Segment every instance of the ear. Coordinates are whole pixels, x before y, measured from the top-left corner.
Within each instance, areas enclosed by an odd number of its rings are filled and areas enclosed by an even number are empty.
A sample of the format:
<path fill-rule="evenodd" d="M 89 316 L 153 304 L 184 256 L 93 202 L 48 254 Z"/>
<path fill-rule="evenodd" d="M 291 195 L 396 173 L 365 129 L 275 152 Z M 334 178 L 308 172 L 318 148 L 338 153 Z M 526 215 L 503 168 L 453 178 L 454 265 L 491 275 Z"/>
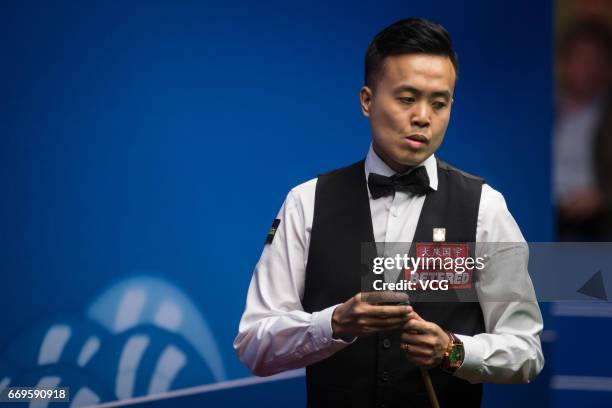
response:
<path fill-rule="evenodd" d="M 373 93 L 371 89 L 367 86 L 363 86 L 360 90 L 360 95 L 359 93 L 360 100 L 360 104 L 362 112 L 365 117 L 369 117 L 370 115 L 370 108 L 373 96 Z"/>

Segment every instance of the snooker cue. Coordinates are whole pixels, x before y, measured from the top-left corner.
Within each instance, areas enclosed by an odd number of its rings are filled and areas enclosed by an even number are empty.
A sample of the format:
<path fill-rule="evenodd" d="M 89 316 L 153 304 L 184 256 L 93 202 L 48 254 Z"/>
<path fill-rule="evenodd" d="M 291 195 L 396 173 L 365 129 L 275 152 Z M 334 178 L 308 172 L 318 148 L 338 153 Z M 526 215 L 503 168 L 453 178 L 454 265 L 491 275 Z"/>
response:
<path fill-rule="evenodd" d="M 434 387 L 430 377 L 429 372 L 426 368 L 420 366 L 420 371 L 426 388 L 428 397 L 432 408 L 440 408 L 440 407 Z"/>
<path fill-rule="evenodd" d="M 384 293 L 368 294 L 371 295 L 370 299 L 365 298 L 368 302 L 380 305 L 410 305 L 409 297 L 404 293 L 382 292 Z M 428 370 L 424 367 L 420 367 L 420 371 L 424 382 L 430 404 L 432 408 L 440 408 L 436 393 Z"/>

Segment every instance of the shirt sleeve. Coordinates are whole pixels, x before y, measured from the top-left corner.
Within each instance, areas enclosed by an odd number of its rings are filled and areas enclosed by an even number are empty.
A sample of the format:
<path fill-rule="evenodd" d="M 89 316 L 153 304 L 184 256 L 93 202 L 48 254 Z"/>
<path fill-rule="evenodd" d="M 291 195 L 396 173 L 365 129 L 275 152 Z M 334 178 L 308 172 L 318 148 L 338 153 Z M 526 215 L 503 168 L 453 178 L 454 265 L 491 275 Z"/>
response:
<path fill-rule="evenodd" d="M 543 328 L 543 320 L 528 271 L 528 247 L 514 219 L 508 210 L 503 195 L 485 184 L 483 188 L 479 213 L 477 231 L 476 255 L 485 257 L 485 268 L 481 270 L 475 284 L 483 314 L 486 332 L 472 336 L 457 334 L 464 344 L 465 355 L 463 364 L 455 371 L 455 375 L 472 383 L 484 382 L 505 383 L 527 383 L 534 379 L 543 368 L 544 360 L 540 340 L 540 334 Z"/>
<path fill-rule="evenodd" d="M 304 311 L 301 302 L 304 286 L 308 241 L 311 222 L 306 222 L 304 215 L 305 206 L 314 206 L 314 187 L 312 201 L 304 202 L 295 190 L 290 191 L 277 216 L 279 223 L 272 241 L 266 243 L 259 261 L 256 266 L 249 286 L 245 308 L 233 346 L 239 358 L 255 375 L 266 376 L 290 369 L 301 368 L 326 358 L 351 343 L 332 337 L 331 318 L 336 305 L 311 314 Z M 313 213 L 313 208 L 306 209 Z"/>

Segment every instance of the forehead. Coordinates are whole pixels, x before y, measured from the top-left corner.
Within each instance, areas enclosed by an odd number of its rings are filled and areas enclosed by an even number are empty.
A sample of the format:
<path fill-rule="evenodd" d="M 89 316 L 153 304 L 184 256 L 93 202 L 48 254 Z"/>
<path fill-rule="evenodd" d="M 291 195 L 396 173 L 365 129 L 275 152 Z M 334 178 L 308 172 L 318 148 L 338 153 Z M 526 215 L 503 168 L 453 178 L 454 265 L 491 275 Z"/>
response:
<path fill-rule="evenodd" d="M 455 71 L 451 61 L 448 57 L 428 54 L 408 54 L 406 55 L 392 56 L 386 57 L 383 61 L 383 67 L 378 85 L 392 88 L 407 85 L 426 91 L 438 91 L 445 90 L 452 92 L 455 82 Z"/>

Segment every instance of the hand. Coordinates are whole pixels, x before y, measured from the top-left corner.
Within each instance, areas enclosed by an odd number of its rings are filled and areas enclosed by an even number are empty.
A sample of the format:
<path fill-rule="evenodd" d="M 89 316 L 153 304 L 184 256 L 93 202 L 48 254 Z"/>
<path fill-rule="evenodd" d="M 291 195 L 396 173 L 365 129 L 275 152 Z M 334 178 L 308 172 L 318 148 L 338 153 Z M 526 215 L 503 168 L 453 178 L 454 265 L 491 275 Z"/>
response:
<path fill-rule="evenodd" d="M 597 213 L 600 209 L 602 205 L 602 199 L 601 194 L 599 191 L 592 189 L 586 189 L 575 192 L 569 197 L 564 200 L 559 207 L 560 211 L 565 217 L 574 219 L 578 221 L 584 220 Z"/>
<path fill-rule="evenodd" d="M 409 313 L 412 312 L 412 307 L 404 305 L 383 306 L 370 304 L 362 299 L 362 293 L 358 293 L 346 302 L 336 307 L 332 316 L 332 329 L 334 338 L 364 335 L 401 328 L 407 322 Z"/>
<path fill-rule="evenodd" d="M 403 325 L 401 337 L 401 347 L 406 353 L 406 357 L 414 364 L 427 368 L 431 368 L 440 364 L 451 341 L 447 333 L 435 323 L 426 321 L 419 316 L 414 310 L 409 315 L 409 320 Z"/>

